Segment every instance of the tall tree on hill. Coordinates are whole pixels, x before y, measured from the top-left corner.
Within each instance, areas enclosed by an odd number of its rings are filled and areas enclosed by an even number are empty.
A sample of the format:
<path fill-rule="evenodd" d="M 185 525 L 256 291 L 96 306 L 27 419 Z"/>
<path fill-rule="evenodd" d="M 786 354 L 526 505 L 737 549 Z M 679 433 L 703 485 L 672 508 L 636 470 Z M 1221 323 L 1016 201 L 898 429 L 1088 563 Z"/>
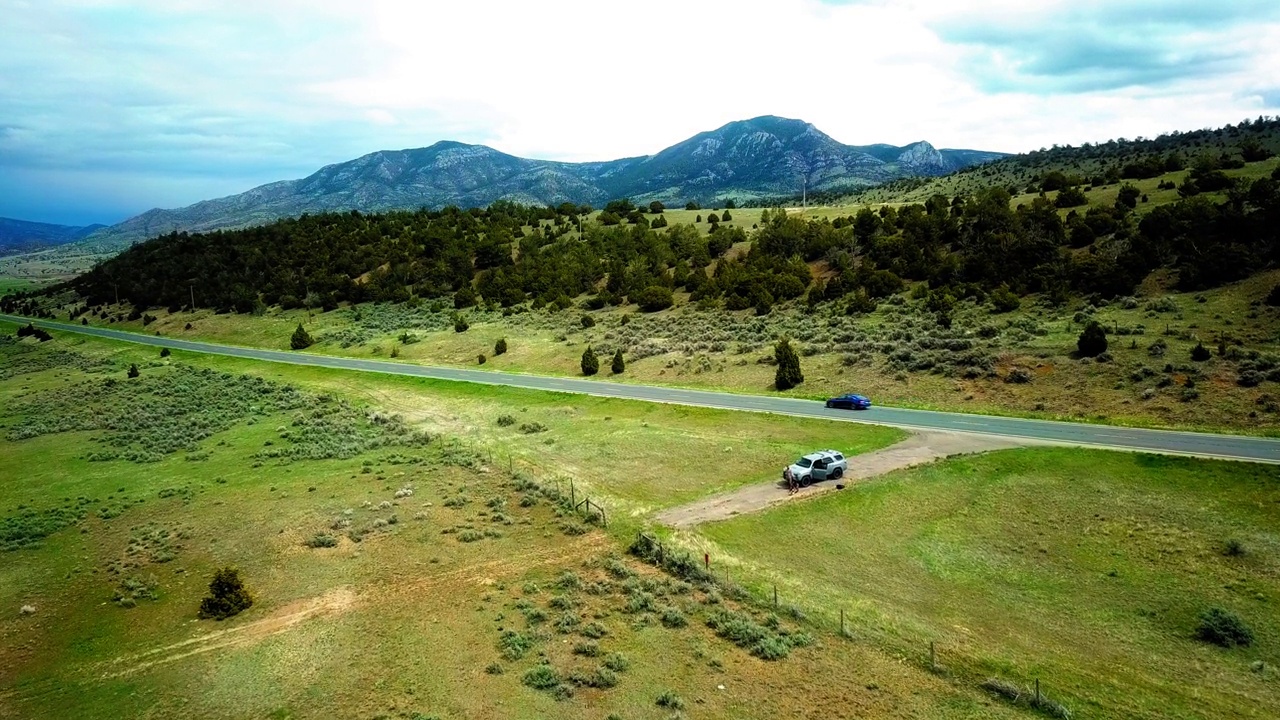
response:
<path fill-rule="evenodd" d="M 625 363 L 621 349 L 619 347 L 616 351 L 612 361 L 611 369 L 614 374 L 622 374 L 625 370 Z"/>
<path fill-rule="evenodd" d="M 599 369 L 599 361 L 590 344 L 584 352 L 581 359 L 581 369 L 584 376 L 592 376 L 598 373 Z"/>
<path fill-rule="evenodd" d="M 290 345 L 293 350 L 301 350 L 310 347 L 314 342 L 312 338 L 303 327 L 300 322 L 291 338 Z"/>
<path fill-rule="evenodd" d="M 801 371 L 799 357 L 791 345 L 788 338 L 784 337 L 776 344 L 774 354 L 777 365 L 775 377 L 775 389 L 782 391 L 790 389 L 803 382 L 804 378 Z"/>

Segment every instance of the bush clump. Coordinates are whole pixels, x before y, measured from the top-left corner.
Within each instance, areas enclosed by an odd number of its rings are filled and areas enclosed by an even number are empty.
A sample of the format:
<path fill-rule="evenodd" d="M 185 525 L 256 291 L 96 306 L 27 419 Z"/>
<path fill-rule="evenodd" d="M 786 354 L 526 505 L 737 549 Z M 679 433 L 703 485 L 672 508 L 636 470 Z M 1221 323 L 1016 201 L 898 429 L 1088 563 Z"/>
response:
<path fill-rule="evenodd" d="M 505 338 L 501 338 L 496 341 L 493 353 L 495 357 L 507 353 L 507 342 Z"/>
<path fill-rule="evenodd" d="M 589 344 L 582 356 L 580 364 L 582 372 L 584 376 L 594 376 L 599 370 L 599 361 L 596 354 Z"/>
<path fill-rule="evenodd" d="M 221 620 L 234 616 L 253 605 L 254 600 L 242 581 L 238 569 L 231 567 L 217 569 L 209 586 L 210 595 L 202 600 L 199 611 L 199 618 Z"/>
<path fill-rule="evenodd" d="M 305 542 L 306 546 L 312 548 L 331 548 L 338 546 L 338 538 L 328 533 L 318 533 Z"/>
<path fill-rule="evenodd" d="M 1195 635 L 1197 639 L 1224 647 L 1229 648 L 1240 646 L 1249 646 L 1253 641 L 1253 632 L 1238 615 L 1228 610 L 1217 607 L 1213 607 L 1201 614 L 1199 623 Z"/>

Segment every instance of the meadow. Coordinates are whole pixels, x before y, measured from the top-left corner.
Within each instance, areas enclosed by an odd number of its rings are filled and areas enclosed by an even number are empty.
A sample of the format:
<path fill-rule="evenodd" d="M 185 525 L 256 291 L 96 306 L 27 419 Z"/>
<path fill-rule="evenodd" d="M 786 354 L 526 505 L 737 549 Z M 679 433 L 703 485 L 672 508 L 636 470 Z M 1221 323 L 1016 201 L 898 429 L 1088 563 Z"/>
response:
<path fill-rule="evenodd" d="M 652 525 L 653 512 L 750 483 L 774 482 L 778 463 L 815 446 L 867 453 L 904 437 L 891 429 L 290 366 L 172 352 L 59 333 L 48 343 L 10 338 L 14 325 L 0 323 L 0 554 L 0 713 L 0 717 L 194 714 L 203 717 L 778 717 L 1025 717 L 1034 680 L 1045 688 L 1039 713 L 1095 717 L 1267 716 L 1280 707 L 1275 667 L 1280 478 L 1271 467 L 1066 449 L 1010 450 L 899 472 L 812 500 L 679 533 Z M 257 602 L 228 621 L 197 620 L 195 612 L 215 567 L 239 566 Z M 1238 615 L 1253 632 L 1248 647 L 1222 648 L 1195 639 L 1199 615 L 1216 606 Z M 642 531 L 666 544 L 666 553 L 627 554 Z M 566 502 L 569 493 L 605 507 L 607 519 Z"/>
<path fill-rule="evenodd" d="M 850 608 L 846 622 L 852 634 L 919 659 L 934 642 L 940 673 L 978 683 L 994 677 L 1028 688 L 1035 680 L 1080 717 L 1151 718 L 1182 717 L 1272 717 L 1280 712 L 1280 674 L 1275 666 L 1280 640 L 1275 604 L 1280 600 L 1280 475 L 1273 467 L 1086 450 L 1045 448 L 998 452 L 895 473 L 839 493 L 704 527 L 697 543 L 715 555 L 737 558 L 737 575 L 763 593 L 776 584 L 782 597 L 833 623 L 835 608 Z M 1254 633 L 1250 646 L 1225 648 L 1196 639 L 1200 617 L 1216 607 L 1238 615 Z"/>

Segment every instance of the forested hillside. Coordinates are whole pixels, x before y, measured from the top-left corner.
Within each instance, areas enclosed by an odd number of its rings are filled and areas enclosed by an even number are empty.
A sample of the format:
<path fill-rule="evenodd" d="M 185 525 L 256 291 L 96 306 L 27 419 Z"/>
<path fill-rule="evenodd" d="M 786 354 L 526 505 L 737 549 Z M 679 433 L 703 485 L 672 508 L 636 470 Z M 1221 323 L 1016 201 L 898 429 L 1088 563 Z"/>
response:
<path fill-rule="evenodd" d="M 343 302 L 406 301 L 457 292 L 458 307 L 484 302 L 509 307 L 525 302 L 566 305 L 585 292 L 595 307 L 630 302 L 652 311 L 672 305 L 672 290 L 687 290 L 695 301 L 732 310 L 806 297 L 810 303 L 848 300 L 850 313 L 874 308 L 876 299 L 900 291 L 904 281 L 926 281 L 943 317 L 949 299 L 998 297 L 1011 304 L 1016 296 L 1039 292 L 1061 301 L 1079 293 L 1111 297 L 1132 293 L 1150 272 L 1163 268 L 1175 271 L 1180 289 L 1197 290 L 1220 285 L 1276 265 L 1280 222 L 1280 167 L 1254 179 L 1229 173 L 1267 161 L 1264 153 L 1249 158 L 1210 154 L 1192 159 L 1174 201 L 1138 214 L 1144 196 L 1135 186 L 1121 185 L 1111 205 L 1091 204 L 1063 173 L 1052 171 L 1041 177 L 1042 195 L 1014 207 L 1004 186 L 988 187 L 968 196 L 933 195 L 923 203 L 862 209 L 833 219 L 806 220 L 779 209 L 767 212 L 753 231 L 713 224 L 708 235 L 618 200 L 595 220 L 583 223 L 583 208 L 568 204 L 552 209 L 497 203 L 487 209 L 314 215 L 239 231 L 168 235 L 133 247 L 70 283 L 88 306 L 124 300 L 139 309 L 195 305 L 242 313 L 264 306 L 332 308 Z M 26 301 L 16 295 L 3 302 L 11 311 Z"/>

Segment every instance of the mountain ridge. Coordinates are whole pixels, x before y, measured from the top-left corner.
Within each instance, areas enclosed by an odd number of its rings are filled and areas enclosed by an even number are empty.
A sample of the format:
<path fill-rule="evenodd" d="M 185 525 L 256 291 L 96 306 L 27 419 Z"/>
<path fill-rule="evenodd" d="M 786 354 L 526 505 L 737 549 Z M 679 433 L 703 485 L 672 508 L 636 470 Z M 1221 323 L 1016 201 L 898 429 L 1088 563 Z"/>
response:
<path fill-rule="evenodd" d="M 358 210 L 367 212 L 453 205 L 464 207 L 486 206 L 499 199 L 536 205 L 581 204 L 601 205 L 613 198 L 627 197 L 644 202 L 659 200 L 669 204 L 693 201 L 708 204 L 731 198 L 738 200 L 793 194 L 797 189 L 821 190 L 854 189 L 905 177 L 936 176 L 1003 157 L 1004 153 L 969 150 L 938 149 L 924 140 L 900 147 L 884 144 L 856 146 L 842 144 L 806 122 L 773 115 L 731 122 L 678 143 L 651 155 L 581 163 L 521 158 L 487 146 L 442 139 L 426 147 L 375 151 L 347 161 L 330 164 L 303 178 L 272 182 L 235 195 L 201 201 L 183 208 L 151 210 L 90 235 L 87 241 L 119 245 L 173 231 L 203 232 L 244 227 L 311 212 Z"/>

